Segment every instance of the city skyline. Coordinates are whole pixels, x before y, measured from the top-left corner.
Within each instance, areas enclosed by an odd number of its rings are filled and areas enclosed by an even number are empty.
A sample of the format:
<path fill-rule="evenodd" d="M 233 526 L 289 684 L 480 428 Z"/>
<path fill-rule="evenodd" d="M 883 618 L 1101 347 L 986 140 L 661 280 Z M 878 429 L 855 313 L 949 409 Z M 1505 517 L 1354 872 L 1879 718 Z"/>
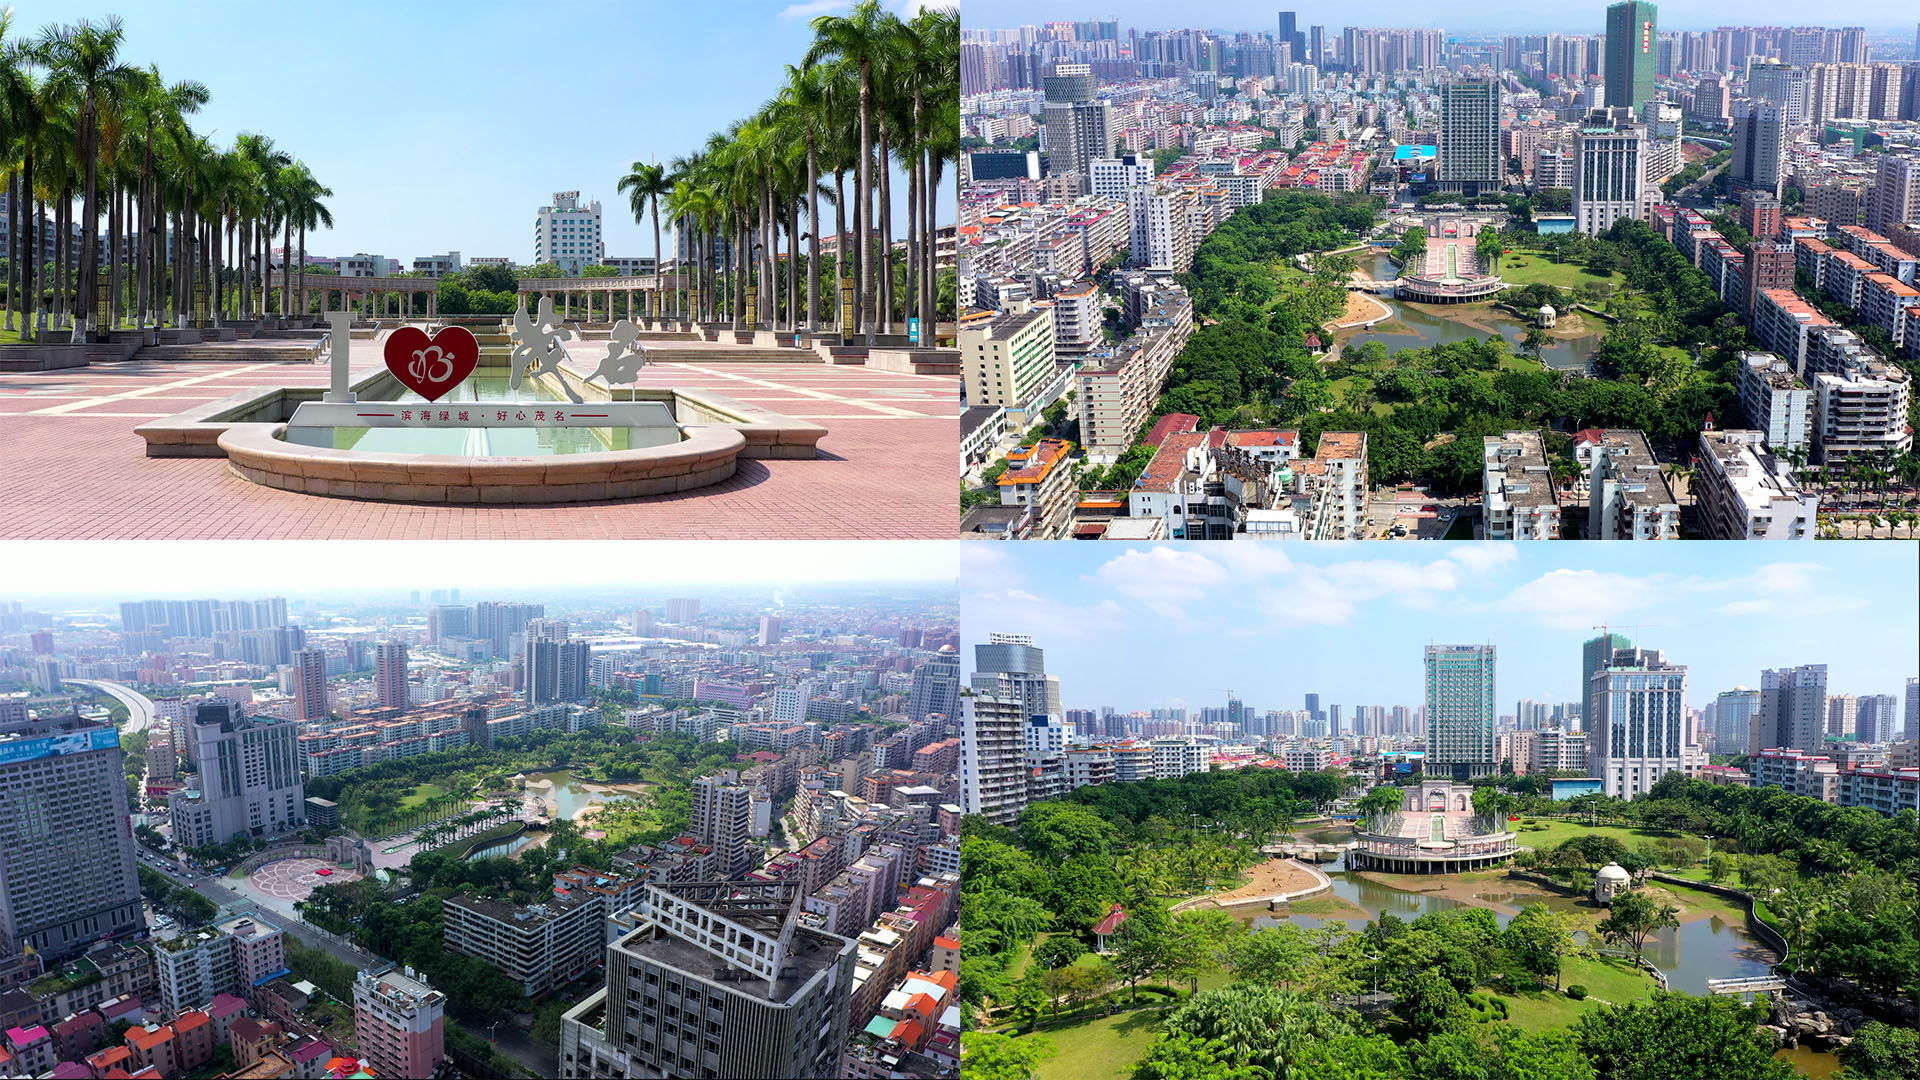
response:
<path fill-rule="evenodd" d="M 1591 21 L 1591 33 L 1604 34 L 1607 2 L 1545 10 L 1519 0 L 1497 0 L 1439 14 L 1431 4 L 1395 3 L 1371 4 L 1362 22 L 1336 8 L 1226 0 L 1206 5 L 1205 29 L 1276 32 L 1279 12 L 1293 11 L 1300 32 L 1311 26 L 1435 27 L 1466 30 L 1562 30 Z M 1763 0 L 1742 6 L 1737 17 L 1730 16 L 1724 4 L 1664 0 L 1658 4 L 1660 30 L 1708 30 L 1725 25 L 1862 25 L 1872 29 L 1911 31 L 1915 20 L 1910 8 L 1883 0 L 1846 5 L 1847 15 L 1807 21 L 1805 6 L 1780 0 Z M 1150 0 L 1068 0 L 1050 5 L 1039 15 L 1030 6 L 1003 0 L 967 0 L 963 9 L 963 29 L 1008 28 L 1051 21 L 1119 19 L 1123 29 L 1130 24 L 1145 30 L 1192 26 Z"/>
<path fill-rule="evenodd" d="M 16 563 L 38 567 L 33 577 L 9 583 L 5 599 L 113 599 L 202 597 L 215 581 L 220 594 L 261 591 L 290 596 L 321 596 L 451 588 L 520 589 L 531 579 L 547 592 L 603 587 L 659 587 L 705 582 L 717 587 L 946 584 L 957 578 L 955 541 L 870 544 L 853 541 L 734 541 L 722 546 L 693 540 L 650 542 L 643 562 L 632 559 L 631 545 L 618 541 L 571 541 L 561 546 L 509 540 L 479 540 L 450 545 L 429 541 L 288 541 L 247 542 L 181 541 L 169 545 L 165 578 L 154 578 L 143 541 L 104 541 L 79 544 L 57 541 L 19 541 L 13 545 Z M 354 581 L 315 586 L 287 572 L 293 567 L 351 569 Z"/>
<path fill-rule="evenodd" d="M 1826 662 L 1835 692 L 1898 694 L 1920 651 L 1909 602 L 1916 592 L 1915 544 L 1897 543 L 1790 561 L 1767 552 L 1721 544 L 1675 554 L 1608 545 L 1573 569 L 1534 545 L 1451 544 L 1441 557 L 1378 546 L 1362 555 L 1335 545 L 1220 547 L 1188 544 L 1102 545 L 972 545 L 962 550 L 963 579 L 974 584 L 962 597 L 963 653 L 995 631 L 1031 635 L 1047 652 L 1048 673 L 1059 677 L 1065 707 L 1134 709 L 1224 706 L 1226 686 L 1254 709 L 1300 709 L 1306 692 L 1345 705 L 1419 705 L 1424 645 L 1493 644 L 1499 651 L 1495 697 L 1503 714 L 1517 700 L 1580 701 L 1581 645 L 1602 625 L 1691 669 L 1688 704 L 1696 707 L 1737 686 L 1758 687 L 1761 669 Z M 1781 616 L 1803 626 L 1823 617 L 1843 619 L 1852 630 L 1844 652 L 1778 632 Z"/>
<path fill-rule="evenodd" d="M 542 9 L 503 2 L 459 6 L 342 4 L 317 21 L 303 11 L 210 0 L 184 20 L 174 6 L 146 0 L 116 0 L 95 5 L 23 0 L 13 5 L 12 41 L 51 25 L 118 15 L 124 23 L 123 60 L 156 65 L 167 81 L 194 80 L 207 85 L 211 99 L 191 120 L 194 130 L 225 147 L 241 132 L 261 133 L 304 162 L 335 195 L 325 200 L 337 226 L 309 231 L 307 253 L 335 257 L 364 252 L 395 258 L 410 269 L 413 259 L 457 250 L 465 257 L 505 257 L 522 266 L 532 262 L 531 223 L 555 192 L 573 190 L 601 202 L 607 257 L 652 258 L 653 227 L 636 223 L 615 184 L 636 160 L 667 163 L 700 150 L 709 136 L 757 110 L 784 86 L 786 66 L 804 57 L 817 15 L 843 13 L 853 0 L 801 3 L 761 0 L 720 24 L 682 5 L 598 3 L 570 7 L 568 24 L 558 28 Z M 208 48 L 207 28 L 221 24 L 245 35 L 253 46 Z M 398 80 L 423 92 L 382 98 L 382 80 Z M 558 35 L 557 53 L 531 47 L 541 32 Z M 918 11 L 920 0 L 882 0 L 889 11 Z M 292 89 L 281 84 L 289 63 L 306 74 Z M 662 243 L 672 252 L 672 231 L 662 213 Z M 303 102 L 305 91 L 324 81 L 328 91 Z M 645 107 L 649 93 L 672 108 Z M 894 214 L 904 221 L 904 191 Z"/>

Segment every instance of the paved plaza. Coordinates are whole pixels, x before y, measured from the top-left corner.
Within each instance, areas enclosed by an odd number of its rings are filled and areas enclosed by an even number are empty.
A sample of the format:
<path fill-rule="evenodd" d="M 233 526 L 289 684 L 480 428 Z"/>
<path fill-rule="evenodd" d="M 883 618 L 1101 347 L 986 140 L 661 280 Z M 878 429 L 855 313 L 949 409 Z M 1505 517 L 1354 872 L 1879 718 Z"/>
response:
<path fill-rule="evenodd" d="M 331 498 L 265 488 L 241 479 L 219 458 L 147 458 L 135 426 L 211 401 L 275 386 L 325 386 L 326 364 L 234 361 L 133 361 L 33 374 L 0 374 L 0 538 L 119 539 L 655 538 L 951 538 L 959 530 L 952 472 L 958 456 L 958 379 L 813 363 L 677 362 L 649 365 L 638 385 L 705 390 L 823 425 L 829 430 L 813 460 L 741 460 L 737 475 L 723 483 L 682 493 L 586 505 L 540 507 L 432 506 Z"/>
<path fill-rule="evenodd" d="M 271 862 L 258 867 L 248 875 L 247 884 L 261 897 L 284 902 L 305 901 L 317 887 L 328 884 L 342 884 L 360 880 L 362 876 L 352 870 L 339 868 L 324 859 L 299 857 Z M 331 874 L 319 873 L 327 869 Z"/>

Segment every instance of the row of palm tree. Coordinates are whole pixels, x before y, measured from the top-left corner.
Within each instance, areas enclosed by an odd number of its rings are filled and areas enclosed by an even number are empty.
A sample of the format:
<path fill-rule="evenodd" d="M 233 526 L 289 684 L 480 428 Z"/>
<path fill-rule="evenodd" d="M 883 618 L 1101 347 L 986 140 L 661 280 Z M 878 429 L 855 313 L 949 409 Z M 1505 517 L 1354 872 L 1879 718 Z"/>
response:
<path fill-rule="evenodd" d="M 120 55 L 125 32 L 119 18 L 49 26 L 31 36 L 14 36 L 10 12 L 0 13 L 0 168 L 6 172 L 9 235 L 4 326 L 25 341 L 43 341 L 64 330 L 78 343 L 127 324 L 142 328 L 186 324 L 190 318 L 256 318 L 273 308 L 268 276 L 275 231 L 290 254 L 297 230 L 303 280 L 306 230 L 333 223 L 323 200 L 333 194 L 305 166 L 263 134 L 241 134 L 224 150 L 193 130 L 188 120 L 209 100 L 209 88 L 195 80 L 168 82 L 155 66 L 138 66 Z M 279 315 L 290 314 L 291 294 L 282 287 L 277 298 Z M 99 265 L 104 217 L 107 261 Z M 41 256 L 51 246 L 51 264 Z"/>
<path fill-rule="evenodd" d="M 938 184 L 958 153 L 958 12 L 927 7 L 905 21 L 872 0 L 860 0 L 845 14 L 814 19 L 815 39 L 801 64 L 787 67 L 787 83 L 758 112 L 709 137 L 701 148 L 669 163 L 635 162 L 618 184 L 638 224 L 652 223 L 656 266 L 663 266 L 660 221 L 663 201 L 668 222 L 685 237 L 693 274 L 674 292 L 675 314 L 707 322 L 729 321 L 734 329 L 835 330 L 849 336 L 893 333 L 897 322 L 911 316 L 930 329 L 940 308 L 936 252 Z M 831 265 L 851 296 L 845 305 L 821 294 L 822 203 L 832 207 L 834 247 Z M 897 171 L 908 194 L 904 257 L 894 250 L 893 194 Z M 655 293 L 651 315 L 662 316 Z"/>

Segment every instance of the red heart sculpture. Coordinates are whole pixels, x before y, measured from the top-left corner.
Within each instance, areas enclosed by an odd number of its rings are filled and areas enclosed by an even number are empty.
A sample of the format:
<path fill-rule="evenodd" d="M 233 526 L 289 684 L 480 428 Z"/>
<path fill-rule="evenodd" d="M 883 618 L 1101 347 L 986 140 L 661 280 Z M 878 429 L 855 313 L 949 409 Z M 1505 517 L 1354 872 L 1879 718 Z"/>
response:
<path fill-rule="evenodd" d="M 386 367 L 400 382 L 428 401 L 436 401 L 469 377 L 477 365 L 479 354 L 477 339 L 469 330 L 459 326 L 445 326 L 431 337 L 417 327 L 405 326 L 390 334 L 383 349 Z"/>

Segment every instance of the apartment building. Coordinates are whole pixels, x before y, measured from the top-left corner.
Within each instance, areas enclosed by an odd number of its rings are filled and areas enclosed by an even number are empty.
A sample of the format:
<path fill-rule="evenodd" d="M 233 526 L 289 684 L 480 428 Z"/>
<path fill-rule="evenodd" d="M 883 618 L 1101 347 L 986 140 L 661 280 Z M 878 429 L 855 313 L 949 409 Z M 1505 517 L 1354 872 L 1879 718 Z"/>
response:
<path fill-rule="evenodd" d="M 431 986 L 409 966 L 376 975 L 367 971 L 357 971 L 353 987 L 354 1029 L 360 1051 L 377 1075 L 397 1077 L 432 1077 L 444 1057 L 445 995 Z"/>
<path fill-rule="evenodd" d="M 1907 421 L 1912 378 L 1906 371 L 1863 349 L 1837 357 L 1812 375 L 1815 457 L 1822 462 L 1836 462 L 1854 456 L 1904 452 L 1912 447 L 1912 434 Z"/>
<path fill-rule="evenodd" d="M 648 887 L 647 915 L 637 919 L 634 928 L 605 949 L 606 984 L 562 1016 L 560 1076 L 587 1078 L 690 1078 L 735 1077 L 750 1080 L 836 1075 L 847 1036 L 856 942 L 800 926 L 797 887 L 791 884 L 691 883 Z"/>
<path fill-rule="evenodd" d="M 1679 505 L 1643 433 L 1628 429 L 1607 429 L 1598 441 L 1586 448 L 1590 463 L 1587 539 L 1616 540 L 1671 540 L 1678 536 Z"/>
<path fill-rule="evenodd" d="M 1762 434 L 1764 445 L 1776 452 L 1794 449 L 1810 451 L 1812 434 L 1812 390 L 1784 359 L 1769 352 L 1743 351 L 1737 358 L 1736 387 L 1740 404 L 1749 424 Z"/>
<path fill-rule="evenodd" d="M 1007 455 L 1007 468 L 997 481 L 1002 506 L 1030 507 L 1034 520 L 1033 539 L 1053 539 L 1063 537 L 1071 526 L 1075 492 L 1071 476 L 1070 453 L 1072 444 L 1060 439 L 1043 439 L 1032 445 L 1020 447 Z"/>
<path fill-rule="evenodd" d="M 970 321 L 957 331 L 968 404 L 995 406 L 1025 415 L 1043 409 L 1048 402 L 1035 400 L 1056 378 L 1054 308 L 1033 306 L 1029 301 L 1017 301 L 1007 310 L 986 320 Z"/>
<path fill-rule="evenodd" d="M 1547 461 L 1542 434 L 1537 431 L 1515 431 L 1483 438 L 1483 506 L 1484 540 L 1559 539 L 1561 526 L 1558 492 Z"/>
<path fill-rule="evenodd" d="M 601 944 L 601 906 L 595 898 L 582 895 L 549 898 L 540 903 L 522 906 L 465 893 L 448 898 L 443 905 L 443 943 L 448 950 L 482 959 L 500 970 L 530 997 L 557 988 L 578 977 L 597 961 Z"/>
<path fill-rule="evenodd" d="M 1792 478 L 1790 466 L 1768 449 L 1763 431 L 1731 429 L 1701 432 L 1699 460 L 1693 486 L 1705 533 L 1710 539 L 1812 539 L 1816 536 L 1818 495 L 1799 488 Z"/>

